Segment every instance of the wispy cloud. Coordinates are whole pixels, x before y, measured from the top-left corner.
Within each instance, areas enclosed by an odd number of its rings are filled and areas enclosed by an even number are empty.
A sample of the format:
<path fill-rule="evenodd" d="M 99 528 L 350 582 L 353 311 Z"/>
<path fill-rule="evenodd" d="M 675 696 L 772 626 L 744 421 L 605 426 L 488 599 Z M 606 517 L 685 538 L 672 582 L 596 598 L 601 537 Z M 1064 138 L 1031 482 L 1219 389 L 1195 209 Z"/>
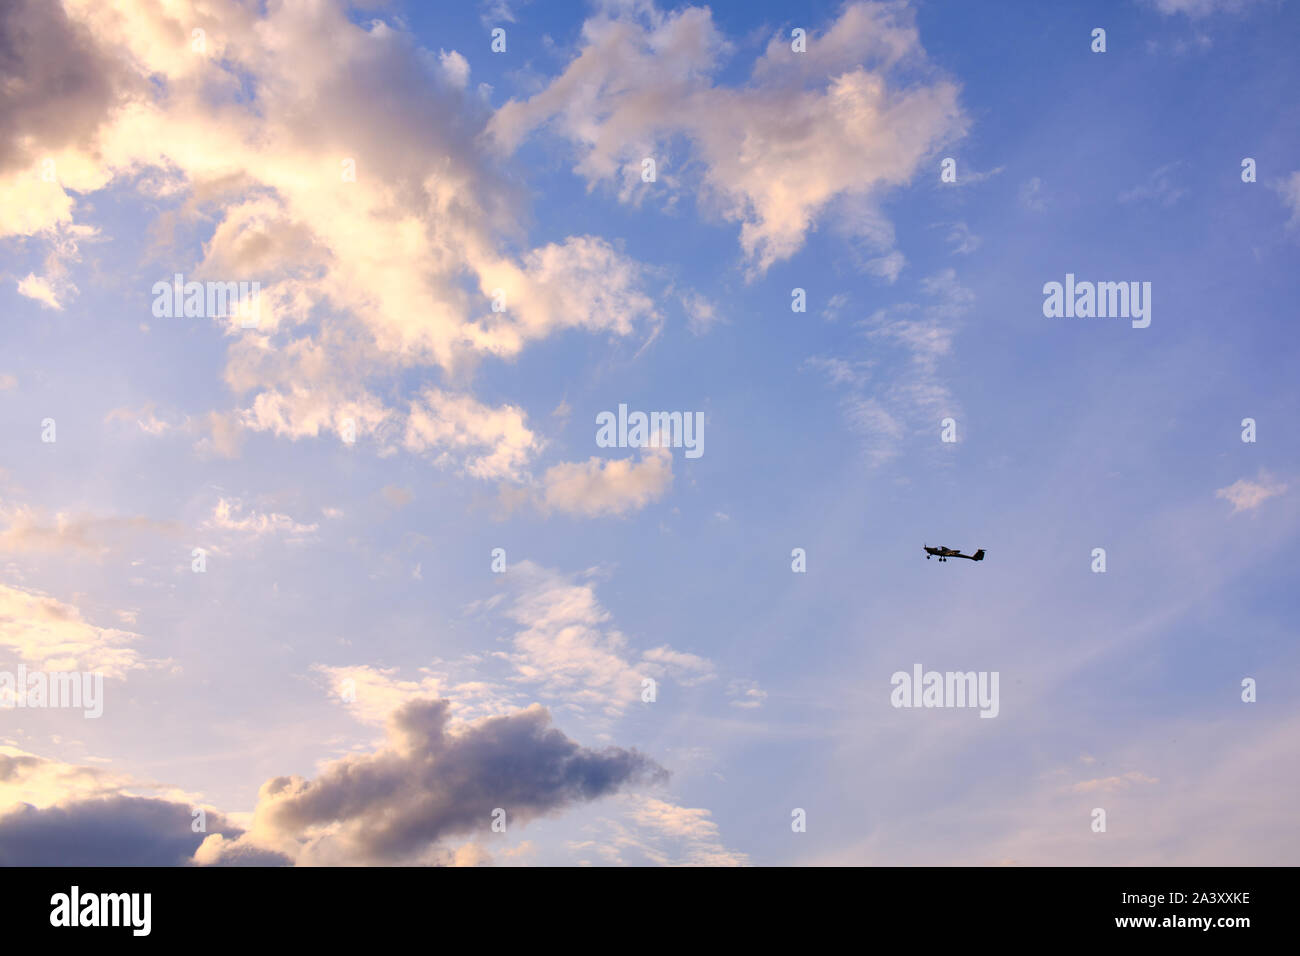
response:
<path fill-rule="evenodd" d="M 805 361 L 804 367 L 820 371 L 829 383 L 845 391 L 842 403 L 847 424 L 865 440 L 864 451 L 872 466 L 880 466 L 898 457 L 905 439 L 921 427 L 934 427 L 936 436 L 941 418 L 961 416 L 961 408 L 940 371 L 940 364 L 950 356 L 959 320 L 972 303 L 974 295 L 957 281 L 955 270 L 946 269 L 923 280 L 920 285 L 928 300 L 925 304 L 905 302 L 878 310 L 859 324 L 867 341 L 877 345 L 866 358 L 851 360 L 838 357 L 818 356 Z M 881 373 L 891 352 L 894 360 L 888 367 L 888 374 Z"/>
<path fill-rule="evenodd" d="M 1163 206 L 1173 206 L 1187 191 L 1175 183 L 1173 174 L 1184 165 L 1183 161 L 1176 161 L 1160 167 L 1152 172 L 1146 181 L 1121 193 L 1118 198 L 1121 203 L 1131 203 L 1144 201 L 1157 203 Z"/>
<path fill-rule="evenodd" d="M 246 508 L 241 500 L 223 498 L 218 500 L 210 517 L 201 526 L 209 530 L 228 532 L 255 538 L 271 535 L 299 536 L 312 534 L 319 529 L 319 523 L 303 524 L 286 514 L 271 512 L 261 512 Z"/>

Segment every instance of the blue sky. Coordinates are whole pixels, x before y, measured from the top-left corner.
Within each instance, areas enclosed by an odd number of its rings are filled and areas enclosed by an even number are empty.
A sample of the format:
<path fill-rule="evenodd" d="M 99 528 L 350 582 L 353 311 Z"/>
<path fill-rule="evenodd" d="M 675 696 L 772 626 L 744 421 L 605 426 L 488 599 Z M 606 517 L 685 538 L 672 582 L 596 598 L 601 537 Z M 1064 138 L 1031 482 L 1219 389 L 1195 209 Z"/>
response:
<path fill-rule="evenodd" d="M 104 673 L 104 716 L 63 708 L 0 709 L 0 862 L 74 863 L 31 848 L 34 827 L 67 828 L 90 861 L 529 864 L 1294 864 L 1297 700 L 1292 553 L 1297 531 L 1296 344 L 1300 186 L 1294 4 L 1203 0 L 982 7 L 947 3 L 422 5 L 178 4 L 170 15 L 70 2 L 18 5 L 0 28 L 26 42 L 2 121 L 0 264 L 0 668 Z M 201 281 L 259 281 L 259 323 L 154 316 L 154 283 L 179 273 Z M 999 713 L 891 706 L 891 675 L 924 669 L 1000 674 Z M 1044 317 L 1043 286 L 1078 279 L 1151 283 L 1151 320 Z M 703 449 L 598 447 L 596 415 L 628 409 L 703 413 Z M 921 543 L 989 551 L 983 563 L 924 561 Z"/>

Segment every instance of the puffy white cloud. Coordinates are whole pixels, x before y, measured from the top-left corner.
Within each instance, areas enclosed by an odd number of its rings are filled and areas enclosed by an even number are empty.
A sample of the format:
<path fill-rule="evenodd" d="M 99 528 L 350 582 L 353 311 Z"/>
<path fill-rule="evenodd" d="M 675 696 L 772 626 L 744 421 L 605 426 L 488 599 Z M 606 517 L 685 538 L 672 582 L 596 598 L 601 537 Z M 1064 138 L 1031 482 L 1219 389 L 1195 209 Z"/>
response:
<path fill-rule="evenodd" d="M 80 65 L 26 64 L 40 80 L 9 120 L 25 137 L 0 158 L 3 232 L 56 239 L 82 229 L 80 201 L 112 183 L 154 198 L 183 198 L 156 223 L 154 257 L 161 281 L 180 271 L 188 280 L 260 283 L 257 328 L 242 329 L 238 316 L 217 317 L 229 336 L 225 380 L 244 406 L 235 415 L 216 414 L 201 451 L 236 455 L 239 430 L 266 431 L 295 440 L 351 430 L 385 454 L 405 443 L 483 478 L 523 480 L 526 461 L 539 445 L 513 405 L 495 409 L 435 389 L 415 397 L 401 395 L 409 370 L 435 368 L 462 384 L 479 360 L 514 357 L 530 343 L 567 328 L 624 336 L 660 321 L 645 269 L 602 238 L 582 235 L 520 249 L 525 197 L 479 142 L 489 115 L 483 98 L 468 88 L 469 62 L 458 52 L 421 50 L 411 34 L 377 18 L 355 24 L 341 2 L 274 5 L 264 11 L 230 0 L 180 0 L 168 5 L 71 1 L 62 7 L 28 2 L 6 10 L 5 31 L 16 36 L 34 31 L 53 57 L 80 58 Z M 53 275 L 31 275 L 22 290 L 52 308 L 65 300 Z M 197 263 L 176 254 L 178 232 L 212 223 Z M 49 155 L 58 176 L 45 183 L 36 161 Z M 205 49 L 192 48 L 192 29 L 205 30 Z M 492 311 L 497 289 L 505 293 L 505 310 Z"/>
<path fill-rule="evenodd" d="M 451 394 L 435 388 L 426 388 L 417 400 L 411 402 L 403 443 L 412 452 L 430 453 L 441 465 L 457 465 L 473 477 L 484 479 L 521 479 L 523 467 L 543 444 L 525 424 L 525 413 L 518 407 L 509 405 L 491 408 L 464 394 Z"/>
<path fill-rule="evenodd" d="M 7 744 L 0 744 L 0 810 L 26 804 L 41 808 L 54 805 L 63 800 L 77 800 L 106 796 L 128 787 L 138 792 L 157 790 L 157 785 L 145 784 L 103 768 L 71 764 L 43 757 Z M 178 793 L 169 789 L 166 794 L 175 797 Z"/>
<path fill-rule="evenodd" d="M 59 300 L 58 294 L 48 279 L 29 273 L 24 279 L 18 281 L 17 288 L 19 293 L 40 303 L 45 307 L 55 310 L 62 310 L 63 306 Z"/>
<path fill-rule="evenodd" d="M 645 449 L 639 461 L 631 459 L 602 459 L 594 456 L 585 462 L 566 462 L 549 467 L 541 478 L 542 486 L 538 503 L 543 511 L 553 511 L 585 516 L 622 515 L 641 508 L 661 498 L 671 486 L 673 478 L 671 452 L 664 448 Z"/>
<path fill-rule="evenodd" d="M 684 135 L 701 167 L 704 200 L 726 218 L 741 223 L 740 242 L 753 276 L 794 254 L 832 202 L 854 201 L 840 225 L 883 244 L 893 241 L 876 205 L 884 190 L 909 183 L 921 164 L 940 144 L 963 134 L 967 123 L 957 102 L 957 86 L 930 69 L 907 3 L 850 3 L 826 31 L 808 35 L 808 54 L 793 53 L 788 36 L 776 36 L 754 66 L 747 86 L 718 86 L 710 79 L 731 47 L 717 31 L 708 8 L 690 7 L 665 14 L 649 4 L 598 12 L 583 25 L 581 50 L 559 77 L 531 99 L 507 103 L 493 116 L 488 132 L 504 150 L 512 150 L 536 128 L 550 124 L 579 147 L 578 173 L 591 182 L 618 182 L 625 201 L 641 195 L 641 159 L 655 157 L 661 168 L 670 165 L 672 139 Z M 879 268 L 896 275 L 897 259 L 885 258 Z M 915 80 L 908 86 L 897 78 L 905 68 Z"/>
<path fill-rule="evenodd" d="M 130 670 L 161 665 L 166 662 L 146 659 L 131 645 L 143 639 L 140 634 L 111 627 L 100 627 L 84 619 L 77 608 L 38 591 L 0 584 L 0 648 L 6 648 L 27 663 L 46 671 L 75 670 L 85 672 L 100 672 L 107 678 L 124 678 Z"/>
<path fill-rule="evenodd" d="M 345 396 L 342 389 L 289 384 L 286 389 L 266 390 L 257 395 L 250 408 L 239 415 L 239 427 L 257 431 L 269 431 L 277 435 L 296 439 L 312 437 L 327 433 L 342 437 L 351 425 L 354 439 L 368 434 L 381 435 L 385 426 L 391 423 L 394 415 L 380 400 L 364 391 Z M 293 378 L 290 372 L 285 379 Z"/>
<path fill-rule="evenodd" d="M 639 321 L 659 319 L 653 299 L 643 291 L 644 269 L 601 238 L 580 235 L 530 251 L 519 264 L 505 258 L 487 259 L 477 265 L 478 281 L 486 302 L 502 292 L 506 309 L 483 318 L 470 326 L 467 335 L 475 347 L 504 356 L 515 356 L 527 342 L 568 327 L 628 335 Z"/>
<path fill-rule="evenodd" d="M 439 50 L 439 63 L 448 81 L 452 86 L 463 89 L 468 85 L 470 73 L 470 65 L 463 55 L 456 51 L 443 51 Z"/>

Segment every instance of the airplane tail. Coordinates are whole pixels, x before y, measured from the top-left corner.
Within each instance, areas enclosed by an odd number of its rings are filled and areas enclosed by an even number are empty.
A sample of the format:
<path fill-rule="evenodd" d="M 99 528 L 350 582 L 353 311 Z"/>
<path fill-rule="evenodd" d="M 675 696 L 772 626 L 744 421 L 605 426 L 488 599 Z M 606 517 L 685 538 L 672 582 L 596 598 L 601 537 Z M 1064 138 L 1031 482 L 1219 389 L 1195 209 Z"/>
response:
<path fill-rule="evenodd" d="M 985 553 L 984 549 L 979 549 L 972 555 L 972 559 L 976 561 L 982 561 L 985 557 Z"/>

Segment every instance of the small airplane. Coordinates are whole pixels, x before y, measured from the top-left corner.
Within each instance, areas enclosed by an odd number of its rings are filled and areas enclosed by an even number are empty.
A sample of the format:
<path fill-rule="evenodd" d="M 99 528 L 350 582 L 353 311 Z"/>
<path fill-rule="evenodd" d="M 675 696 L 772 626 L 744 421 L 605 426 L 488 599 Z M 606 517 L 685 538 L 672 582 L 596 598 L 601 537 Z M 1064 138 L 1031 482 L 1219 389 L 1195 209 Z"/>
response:
<path fill-rule="evenodd" d="M 931 547 L 927 545 L 922 545 L 927 554 L 927 560 L 937 556 L 941 562 L 946 561 L 952 557 L 962 558 L 977 561 L 982 561 L 985 557 L 985 549 L 980 549 L 971 555 L 962 554 L 959 550 L 945 547 Z"/>

